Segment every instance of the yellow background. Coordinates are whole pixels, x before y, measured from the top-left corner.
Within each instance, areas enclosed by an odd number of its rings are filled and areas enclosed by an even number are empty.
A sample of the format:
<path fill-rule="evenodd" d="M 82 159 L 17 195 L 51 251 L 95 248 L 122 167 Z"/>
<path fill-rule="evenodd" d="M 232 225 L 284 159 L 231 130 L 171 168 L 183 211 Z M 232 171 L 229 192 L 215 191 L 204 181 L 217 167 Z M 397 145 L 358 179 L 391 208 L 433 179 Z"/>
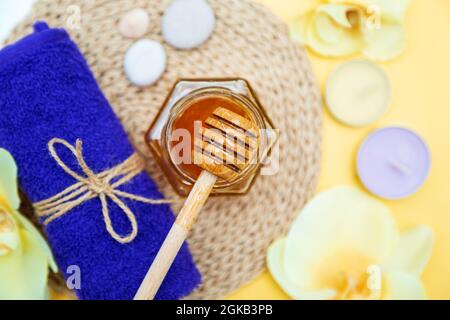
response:
<path fill-rule="evenodd" d="M 336 121 L 325 110 L 322 169 L 319 190 L 342 184 L 356 185 L 362 188 L 355 174 L 355 155 L 358 147 L 369 132 L 382 126 L 399 125 L 410 127 L 420 133 L 429 144 L 432 154 L 432 167 L 430 176 L 423 188 L 416 195 L 401 201 L 387 201 L 401 230 L 421 224 L 428 224 L 434 231 L 436 239 L 431 260 L 424 274 L 423 279 L 429 299 L 450 299 L 450 65 L 450 0 L 412 0 L 407 16 L 408 47 L 402 56 L 388 63 L 381 64 L 391 79 L 393 90 L 393 98 L 390 110 L 382 119 L 373 125 L 360 129 L 343 126 Z M 226 298 L 235 299 L 288 299 L 267 272 L 246 286 Z M 312 0 L 257 0 L 266 5 L 288 23 Z M 342 60 L 321 58 L 308 51 L 314 71 L 322 90 L 327 76 Z"/>

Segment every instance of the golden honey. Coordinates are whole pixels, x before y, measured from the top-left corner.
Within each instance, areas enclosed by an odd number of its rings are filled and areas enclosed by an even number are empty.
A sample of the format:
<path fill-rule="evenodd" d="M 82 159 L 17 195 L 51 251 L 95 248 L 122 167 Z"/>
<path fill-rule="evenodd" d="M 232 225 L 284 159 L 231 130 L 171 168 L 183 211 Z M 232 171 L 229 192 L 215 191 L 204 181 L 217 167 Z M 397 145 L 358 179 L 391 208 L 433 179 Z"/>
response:
<path fill-rule="evenodd" d="M 260 105 L 249 85 L 245 80 L 239 79 L 217 80 L 181 80 L 176 84 L 167 98 L 160 112 L 146 134 L 146 141 L 169 181 L 176 191 L 183 196 L 188 194 L 202 170 L 191 161 L 182 161 L 189 158 L 186 153 L 191 153 L 194 147 L 195 125 L 196 120 L 202 123 L 219 107 L 227 109 L 255 123 L 262 131 L 264 141 L 269 144 L 269 148 L 263 148 L 267 153 L 273 143 L 273 137 L 267 137 L 264 130 L 273 129 L 271 122 Z M 236 181 L 229 182 L 219 179 L 214 187 L 213 194 L 245 194 L 249 189 L 261 166 L 256 162 L 249 165 Z M 185 142 L 175 136 L 174 132 L 183 130 L 190 138 L 188 148 L 183 148 L 173 152 L 179 144 Z"/>
<path fill-rule="evenodd" d="M 194 137 L 195 133 L 194 126 L 195 122 L 205 123 L 206 119 L 212 116 L 213 112 L 218 106 L 229 110 L 250 120 L 251 118 L 243 105 L 232 99 L 221 96 L 213 95 L 211 96 L 207 96 L 201 97 L 193 102 L 177 117 L 173 123 L 172 130 L 185 129 L 189 132 L 190 137 Z M 180 163 L 179 165 L 181 170 L 190 177 L 196 180 L 202 171 L 200 167 L 192 163 L 183 163 L 181 160 L 177 159 L 176 163 Z M 194 149 L 194 138 L 190 139 L 191 145 L 190 151 Z M 176 141 L 172 141 L 171 148 L 175 147 L 178 142 Z M 172 157 L 185 156 L 184 154 L 179 155 L 177 154 L 172 154 Z"/>

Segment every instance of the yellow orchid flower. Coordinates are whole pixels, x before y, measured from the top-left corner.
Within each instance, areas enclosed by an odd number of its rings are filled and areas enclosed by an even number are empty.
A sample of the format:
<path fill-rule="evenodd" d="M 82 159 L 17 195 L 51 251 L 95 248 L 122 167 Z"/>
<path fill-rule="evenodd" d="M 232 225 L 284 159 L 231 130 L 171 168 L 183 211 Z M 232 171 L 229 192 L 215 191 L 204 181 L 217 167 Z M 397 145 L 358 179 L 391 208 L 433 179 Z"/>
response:
<path fill-rule="evenodd" d="M 404 17 L 410 1 L 406 0 L 322 0 L 313 8 L 296 18 L 291 25 L 291 34 L 294 40 L 308 47 L 315 52 L 321 55 L 333 57 L 338 57 L 351 55 L 361 52 L 369 58 L 382 61 L 389 60 L 401 54 L 406 44 L 406 33 L 404 27 Z"/>
<path fill-rule="evenodd" d="M 294 223 L 287 237 L 276 241 L 269 249 L 267 259 L 269 270 L 274 278 L 285 292 L 295 299 L 425 299 L 425 293 L 420 277 L 430 258 L 433 241 L 432 231 L 424 225 L 401 234 L 398 231 L 388 208 L 382 203 L 351 187 L 338 187 L 320 194 L 307 205 Z"/>
<path fill-rule="evenodd" d="M 56 273 L 57 268 L 50 250 L 46 242 L 33 225 L 17 211 L 20 204 L 17 188 L 17 167 L 11 155 L 5 149 L 0 149 L 0 300 L 15 299 L 44 299 L 48 297 L 47 284 L 48 268 L 50 267 Z"/>

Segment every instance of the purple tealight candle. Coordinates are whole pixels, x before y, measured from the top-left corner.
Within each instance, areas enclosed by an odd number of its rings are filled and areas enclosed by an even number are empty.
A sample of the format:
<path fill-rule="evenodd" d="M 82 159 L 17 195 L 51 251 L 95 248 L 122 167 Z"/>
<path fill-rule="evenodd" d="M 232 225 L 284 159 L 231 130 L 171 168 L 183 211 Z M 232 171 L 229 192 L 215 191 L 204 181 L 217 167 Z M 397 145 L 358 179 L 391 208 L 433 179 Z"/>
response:
<path fill-rule="evenodd" d="M 357 158 L 357 166 L 358 174 L 363 184 L 369 191 L 382 198 L 393 200 L 402 199 L 415 193 L 424 183 L 429 174 L 431 162 L 431 158 L 429 150 L 423 139 L 416 133 L 411 130 L 400 127 L 387 127 L 376 131 L 370 134 L 360 147 Z"/>

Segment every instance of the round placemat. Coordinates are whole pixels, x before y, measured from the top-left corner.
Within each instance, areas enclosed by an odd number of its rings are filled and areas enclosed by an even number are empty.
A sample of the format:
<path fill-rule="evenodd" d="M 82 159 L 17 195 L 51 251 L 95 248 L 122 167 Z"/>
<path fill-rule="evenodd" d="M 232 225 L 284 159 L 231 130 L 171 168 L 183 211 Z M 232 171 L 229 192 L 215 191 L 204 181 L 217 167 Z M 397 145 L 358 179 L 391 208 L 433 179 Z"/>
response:
<path fill-rule="evenodd" d="M 37 20 L 45 20 L 53 27 L 65 27 L 83 52 L 105 94 L 129 135 L 132 142 L 147 160 L 149 173 L 168 198 L 177 197 L 144 144 L 144 133 L 156 115 L 170 89 L 178 78 L 237 77 L 248 79 L 273 122 L 280 131 L 279 150 L 279 169 L 276 175 L 258 177 L 249 193 L 244 196 L 213 197 L 207 203 L 189 239 L 190 247 L 203 277 L 203 284 L 187 298 L 194 299 L 212 299 L 221 298 L 257 276 L 264 269 L 266 250 L 274 239 L 286 233 L 295 216 L 313 194 L 317 184 L 321 152 L 321 136 L 322 116 L 320 96 L 305 51 L 290 41 L 286 26 L 267 9 L 248 0 L 209 0 L 217 18 L 215 34 L 206 43 L 196 50 L 184 51 L 177 50 L 164 43 L 160 26 L 163 13 L 171 1 L 149 0 L 40 0 L 35 5 L 32 13 L 15 31 L 9 42 L 31 32 L 31 24 Z M 168 56 L 167 71 L 153 87 L 141 88 L 132 86 L 123 72 L 123 55 L 134 40 L 124 38 L 117 30 L 117 24 L 121 16 L 130 10 L 139 7 L 147 10 L 151 16 L 151 26 L 145 37 L 163 42 Z M 77 24 L 78 12 L 81 24 Z M 173 207 L 176 213 L 180 207 Z"/>

